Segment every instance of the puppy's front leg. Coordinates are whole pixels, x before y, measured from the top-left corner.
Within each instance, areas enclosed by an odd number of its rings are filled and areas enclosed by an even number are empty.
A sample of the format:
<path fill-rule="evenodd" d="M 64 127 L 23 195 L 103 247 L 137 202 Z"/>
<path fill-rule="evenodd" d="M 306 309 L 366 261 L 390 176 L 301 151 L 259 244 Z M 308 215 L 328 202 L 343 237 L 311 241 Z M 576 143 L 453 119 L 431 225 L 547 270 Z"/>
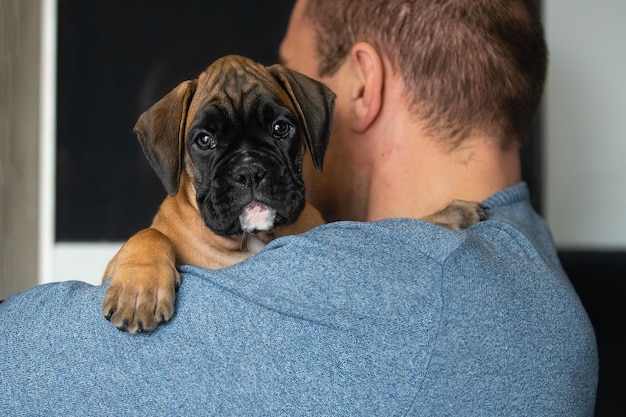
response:
<path fill-rule="evenodd" d="M 166 235 L 153 228 L 147 228 L 137 233 L 126 242 L 107 267 L 104 278 L 112 277 L 111 282 L 105 294 L 102 310 L 105 317 L 117 328 L 132 333 L 154 330 L 159 323 L 169 320 L 173 316 L 175 305 L 175 294 L 180 282 L 180 277 L 175 265 L 175 253 L 173 245 Z"/>
<path fill-rule="evenodd" d="M 453 200 L 450 204 L 443 209 L 435 213 L 420 219 L 453 230 L 458 230 L 467 228 L 487 218 L 487 207 L 478 202 L 459 200 Z"/>

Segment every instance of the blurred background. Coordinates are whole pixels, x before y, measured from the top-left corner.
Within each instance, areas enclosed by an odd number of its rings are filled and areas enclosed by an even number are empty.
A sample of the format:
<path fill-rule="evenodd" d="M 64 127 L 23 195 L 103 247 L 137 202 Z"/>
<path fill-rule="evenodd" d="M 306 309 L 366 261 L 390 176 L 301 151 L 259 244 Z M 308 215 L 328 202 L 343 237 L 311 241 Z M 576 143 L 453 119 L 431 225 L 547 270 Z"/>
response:
<path fill-rule="evenodd" d="M 215 59 L 226 54 L 241 54 L 266 64 L 274 63 L 293 0 L 233 0 L 228 2 L 207 0 L 0 0 L 0 299 L 42 283 L 73 279 L 99 284 L 106 264 L 125 239 L 149 224 L 166 192 L 146 161 L 131 130 L 139 114 L 183 80 L 194 78 Z M 563 264 L 588 311 L 597 332 L 601 364 L 597 416 L 626 416 L 626 343 L 624 339 L 626 259 L 626 93 L 626 24 L 626 1 L 543 0 L 543 15 L 550 52 L 549 77 L 541 113 L 524 150 L 524 177 L 529 184 L 534 205 L 551 226 Z"/>

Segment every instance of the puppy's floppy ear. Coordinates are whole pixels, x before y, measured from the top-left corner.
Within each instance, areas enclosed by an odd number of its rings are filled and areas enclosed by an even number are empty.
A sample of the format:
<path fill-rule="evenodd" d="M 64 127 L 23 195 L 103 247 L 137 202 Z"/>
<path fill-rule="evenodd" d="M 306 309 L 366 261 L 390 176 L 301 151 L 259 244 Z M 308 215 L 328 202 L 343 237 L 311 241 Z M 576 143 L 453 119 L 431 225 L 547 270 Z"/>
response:
<path fill-rule="evenodd" d="M 288 69 L 278 64 L 267 68 L 269 72 L 287 93 L 292 101 L 303 129 L 306 144 L 311 154 L 314 166 L 318 172 L 322 172 L 324 155 L 328 144 L 332 123 L 335 95 L 327 86 L 300 73 Z"/>
<path fill-rule="evenodd" d="M 188 80 L 180 84 L 141 115 L 135 125 L 134 131 L 150 164 L 157 174 L 169 195 L 173 196 L 177 194 L 180 183 L 180 174 L 182 169 L 185 141 L 185 126 L 188 109 L 196 89 L 197 80 Z"/>

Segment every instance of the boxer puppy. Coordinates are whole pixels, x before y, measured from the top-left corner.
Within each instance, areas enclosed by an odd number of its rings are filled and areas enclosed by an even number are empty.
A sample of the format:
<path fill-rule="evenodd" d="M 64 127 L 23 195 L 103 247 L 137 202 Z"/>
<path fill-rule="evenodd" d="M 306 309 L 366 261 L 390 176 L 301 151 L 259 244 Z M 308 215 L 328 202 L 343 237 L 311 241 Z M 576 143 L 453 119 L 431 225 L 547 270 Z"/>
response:
<path fill-rule="evenodd" d="M 304 232 L 324 222 L 318 211 L 305 202 L 301 168 L 306 147 L 317 170 L 321 171 L 330 133 L 335 95 L 323 84 L 279 65 L 265 67 L 244 57 L 228 56 L 214 62 L 197 79 L 183 82 L 139 117 L 134 130 L 150 163 L 168 192 L 150 227 L 131 237 L 109 263 L 103 279 L 112 278 L 104 298 L 102 313 L 118 329 L 134 333 L 153 330 L 159 323 L 169 320 L 174 313 L 175 293 L 181 282 L 175 265 L 187 264 L 207 268 L 220 268 L 240 262 L 257 252 L 273 237 Z M 443 210 L 423 219 L 453 229 L 468 227 L 486 216 L 481 204 L 457 201 Z"/>

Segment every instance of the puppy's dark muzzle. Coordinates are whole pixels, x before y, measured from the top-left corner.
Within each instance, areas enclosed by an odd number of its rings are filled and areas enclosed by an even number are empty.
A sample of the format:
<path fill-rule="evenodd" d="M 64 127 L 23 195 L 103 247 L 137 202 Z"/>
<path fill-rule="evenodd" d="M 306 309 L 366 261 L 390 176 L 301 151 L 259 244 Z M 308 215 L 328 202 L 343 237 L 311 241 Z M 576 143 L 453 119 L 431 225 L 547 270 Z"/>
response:
<path fill-rule="evenodd" d="M 255 190 L 262 186 L 267 176 L 267 171 L 260 163 L 247 163 L 235 168 L 231 177 L 236 185 L 237 185 L 243 189 Z"/>
<path fill-rule="evenodd" d="M 198 205 L 206 225 L 217 234 L 230 236 L 239 234 L 243 232 L 264 231 L 279 225 L 294 222 L 304 206 L 304 185 L 295 173 L 293 163 L 282 158 L 280 154 L 269 150 L 246 149 L 232 154 L 214 169 L 210 188 L 205 188 L 202 183 L 197 185 Z"/>

